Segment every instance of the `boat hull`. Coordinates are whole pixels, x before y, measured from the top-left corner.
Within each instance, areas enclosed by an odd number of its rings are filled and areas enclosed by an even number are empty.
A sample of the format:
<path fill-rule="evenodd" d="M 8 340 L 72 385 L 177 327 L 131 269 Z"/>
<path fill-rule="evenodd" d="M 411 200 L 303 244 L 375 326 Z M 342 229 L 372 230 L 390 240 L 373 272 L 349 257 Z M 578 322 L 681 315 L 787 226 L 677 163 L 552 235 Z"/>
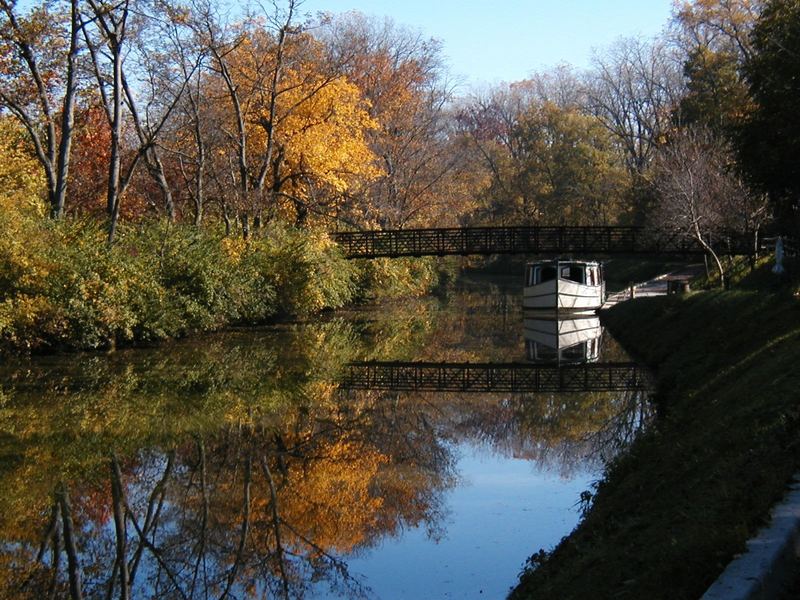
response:
<path fill-rule="evenodd" d="M 562 279 L 554 279 L 534 285 L 525 287 L 523 297 L 523 309 L 552 310 L 560 312 L 590 312 L 598 309 L 603 305 L 604 285 L 591 286 Z"/>
<path fill-rule="evenodd" d="M 562 317 L 541 315 L 542 311 L 535 311 L 535 315 L 531 313 L 526 314 L 524 321 L 524 337 L 526 345 L 526 354 L 529 361 L 540 363 L 583 363 L 594 362 L 599 359 L 600 341 L 602 330 L 599 319 L 596 315 L 570 315 L 566 318 Z"/>
<path fill-rule="evenodd" d="M 526 340 L 542 344 L 554 349 L 564 349 L 598 338 L 602 335 L 602 329 L 599 318 L 595 315 L 590 316 L 586 315 L 571 319 L 537 318 L 533 316 L 526 315 L 524 322 L 524 336 Z"/>

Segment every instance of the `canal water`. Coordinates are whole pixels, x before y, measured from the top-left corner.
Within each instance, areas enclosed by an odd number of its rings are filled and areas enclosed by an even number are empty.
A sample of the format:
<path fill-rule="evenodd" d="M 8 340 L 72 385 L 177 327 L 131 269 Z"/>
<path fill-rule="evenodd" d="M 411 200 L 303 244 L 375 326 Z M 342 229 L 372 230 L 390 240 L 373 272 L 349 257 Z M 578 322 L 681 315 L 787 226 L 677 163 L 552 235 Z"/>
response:
<path fill-rule="evenodd" d="M 504 598 L 529 555 L 552 547 L 573 529 L 604 463 L 623 450 L 652 416 L 644 391 L 555 392 L 450 390 L 344 389 L 343 376 L 351 363 L 412 364 L 596 364 L 627 361 L 623 351 L 596 322 L 581 327 L 582 342 L 557 356 L 537 331 L 550 331 L 522 315 L 520 289 L 486 281 L 464 286 L 449 295 L 342 312 L 311 322 L 240 330 L 106 355 L 74 354 L 13 361 L 0 367 L 0 597 L 27 598 L 65 597 L 120 598 L 123 580 L 133 598 Z"/>

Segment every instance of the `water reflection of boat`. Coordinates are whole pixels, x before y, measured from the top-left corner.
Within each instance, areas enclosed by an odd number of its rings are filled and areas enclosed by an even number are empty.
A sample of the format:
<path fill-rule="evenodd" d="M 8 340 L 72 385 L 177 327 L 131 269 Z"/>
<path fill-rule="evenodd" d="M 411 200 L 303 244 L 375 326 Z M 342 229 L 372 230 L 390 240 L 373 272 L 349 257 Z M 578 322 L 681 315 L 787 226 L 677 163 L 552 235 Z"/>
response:
<path fill-rule="evenodd" d="M 524 336 L 528 360 L 538 362 L 566 362 L 570 363 L 595 362 L 599 358 L 602 329 L 599 319 L 596 315 L 584 315 L 566 319 L 540 315 L 535 317 L 525 317 L 524 322 Z"/>
<path fill-rule="evenodd" d="M 527 264 L 526 269 L 523 302 L 523 307 L 527 309 L 544 309 L 571 312 L 590 312 L 601 308 L 605 298 L 605 286 L 602 275 L 602 270 L 599 263 L 586 261 L 551 260 Z"/>

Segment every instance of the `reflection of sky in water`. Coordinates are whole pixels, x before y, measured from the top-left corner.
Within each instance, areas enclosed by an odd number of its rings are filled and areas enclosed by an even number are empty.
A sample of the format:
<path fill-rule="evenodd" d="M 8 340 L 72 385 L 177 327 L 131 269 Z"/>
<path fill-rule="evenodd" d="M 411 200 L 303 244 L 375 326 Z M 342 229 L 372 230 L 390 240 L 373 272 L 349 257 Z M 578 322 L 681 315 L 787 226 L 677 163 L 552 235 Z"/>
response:
<path fill-rule="evenodd" d="M 351 575 L 365 578 L 364 583 L 372 589 L 377 599 L 504 598 L 514 583 L 526 558 L 541 548 L 549 550 L 577 525 L 579 517 L 577 503 L 581 492 L 588 489 L 598 475 L 577 469 L 566 479 L 551 471 L 541 470 L 531 461 L 506 457 L 462 443 L 457 448 L 459 458 L 457 469 L 460 480 L 457 486 L 446 494 L 444 536 L 438 542 L 430 539 L 423 527 L 404 532 L 400 537 L 384 539 L 378 547 L 365 552 L 364 557 L 347 559 Z"/>

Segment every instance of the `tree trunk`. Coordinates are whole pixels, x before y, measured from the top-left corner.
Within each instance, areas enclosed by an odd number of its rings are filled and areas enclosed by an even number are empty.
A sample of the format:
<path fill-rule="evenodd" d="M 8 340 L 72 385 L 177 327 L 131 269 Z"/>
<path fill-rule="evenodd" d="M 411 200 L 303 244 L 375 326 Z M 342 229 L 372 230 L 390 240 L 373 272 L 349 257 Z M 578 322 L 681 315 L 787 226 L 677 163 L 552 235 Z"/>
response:
<path fill-rule="evenodd" d="M 173 197 L 169 185 L 167 181 L 163 164 L 154 147 L 151 147 L 146 154 L 149 172 L 161 191 L 163 197 L 165 209 L 170 222 L 174 222 L 176 217 Z"/>
<path fill-rule="evenodd" d="M 70 593 L 72 600 L 82 600 L 82 591 L 81 574 L 76 541 L 74 537 L 74 527 L 71 512 L 71 506 L 69 501 L 68 492 L 65 485 L 61 484 L 57 493 L 59 505 L 60 504 L 65 548 L 68 560 L 68 569 Z"/>
<path fill-rule="evenodd" d="M 111 141 L 109 171 L 107 193 L 107 210 L 109 217 L 108 242 L 112 243 L 115 239 L 117 224 L 119 216 L 119 190 L 121 171 L 121 161 L 120 146 L 121 142 L 122 94 L 122 60 L 120 44 L 118 38 L 109 42 L 113 55 L 112 122 L 111 127 Z"/>
<path fill-rule="evenodd" d="M 123 486 L 121 472 L 116 456 L 112 454 L 111 466 L 112 496 L 116 543 L 116 561 L 119 566 L 120 586 L 120 600 L 128 600 L 130 596 L 130 589 L 129 572 L 127 558 L 127 540 L 126 517 Z"/>
<path fill-rule="evenodd" d="M 61 119 L 61 134 L 58 152 L 54 193 L 51 202 L 51 217 L 58 219 L 64 215 L 74 123 L 75 98 L 78 88 L 76 74 L 77 67 L 78 39 L 80 28 L 80 23 L 77 0 L 70 0 L 71 16 L 70 45 L 67 60 L 67 77 Z"/>

